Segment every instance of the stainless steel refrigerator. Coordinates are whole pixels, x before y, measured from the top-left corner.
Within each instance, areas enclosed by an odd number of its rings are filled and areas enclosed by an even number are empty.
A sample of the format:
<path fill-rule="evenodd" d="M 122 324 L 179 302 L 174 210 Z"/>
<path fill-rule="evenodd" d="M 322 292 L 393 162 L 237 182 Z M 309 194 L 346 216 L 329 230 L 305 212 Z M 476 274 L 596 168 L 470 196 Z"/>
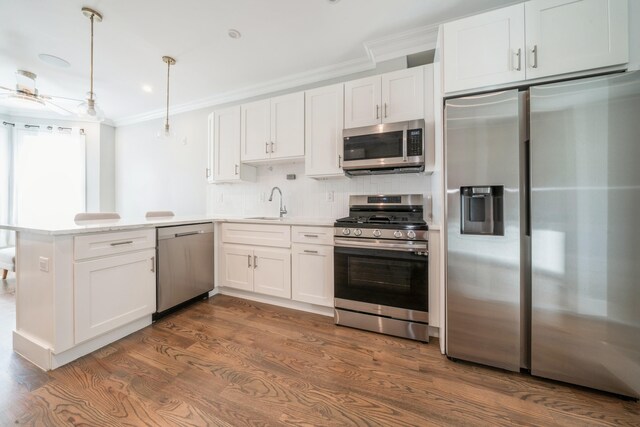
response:
<path fill-rule="evenodd" d="M 447 227 L 447 353 L 450 357 L 512 370 L 530 369 L 531 374 L 640 398 L 640 72 L 631 72 L 530 87 L 526 90 L 511 90 L 446 100 L 445 113 L 446 131 Z"/>

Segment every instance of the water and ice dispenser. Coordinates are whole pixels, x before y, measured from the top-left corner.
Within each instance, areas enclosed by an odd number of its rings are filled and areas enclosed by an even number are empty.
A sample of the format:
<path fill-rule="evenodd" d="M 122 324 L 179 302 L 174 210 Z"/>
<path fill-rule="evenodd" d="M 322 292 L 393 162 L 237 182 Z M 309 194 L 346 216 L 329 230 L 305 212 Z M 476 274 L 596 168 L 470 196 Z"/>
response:
<path fill-rule="evenodd" d="M 504 186 L 468 186 L 460 188 L 461 208 L 461 234 L 480 235 L 489 235 L 504 236 L 504 206 L 503 202 Z"/>

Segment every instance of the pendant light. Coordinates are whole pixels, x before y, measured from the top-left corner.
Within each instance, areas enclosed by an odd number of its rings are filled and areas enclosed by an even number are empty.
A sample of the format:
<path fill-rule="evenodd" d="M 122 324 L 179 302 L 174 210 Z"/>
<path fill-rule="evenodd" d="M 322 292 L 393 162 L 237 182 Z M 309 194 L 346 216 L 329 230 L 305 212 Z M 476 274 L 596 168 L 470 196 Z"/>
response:
<path fill-rule="evenodd" d="M 96 104 L 96 98 L 93 85 L 93 70 L 94 48 L 94 21 L 101 22 L 103 18 L 99 12 L 87 7 L 83 7 L 82 10 L 83 15 L 90 19 L 91 26 L 90 57 L 90 90 L 87 94 L 87 99 L 78 106 L 78 112 L 81 117 L 95 120 L 102 121 L 104 117 L 102 112 Z"/>
<path fill-rule="evenodd" d="M 163 127 L 159 131 L 157 135 L 158 138 L 167 138 L 175 136 L 175 134 L 170 127 L 169 120 L 169 105 L 170 83 L 170 67 L 176 64 L 176 60 L 174 58 L 167 56 L 163 56 L 162 59 L 167 65 L 167 79 L 166 102 L 166 112 L 165 121 Z"/>

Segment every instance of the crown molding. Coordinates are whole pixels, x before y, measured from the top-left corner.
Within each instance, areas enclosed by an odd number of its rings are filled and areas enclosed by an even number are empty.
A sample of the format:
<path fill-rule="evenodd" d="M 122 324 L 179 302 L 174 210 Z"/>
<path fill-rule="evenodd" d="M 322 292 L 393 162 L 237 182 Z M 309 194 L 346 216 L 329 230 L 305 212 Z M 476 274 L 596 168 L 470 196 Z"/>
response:
<path fill-rule="evenodd" d="M 367 56 L 352 60 L 282 77 L 268 81 L 170 107 L 170 113 L 173 115 L 248 99 L 339 77 L 374 69 L 379 62 L 385 61 L 423 51 L 435 49 L 437 44 L 438 25 L 432 25 L 413 29 L 362 43 Z M 143 113 L 114 119 L 113 124 L 117 127 L 125 126 L 156 119 L 163 118 L 167 112 L 163 109 L 157 109 Z"/>
<path fill-rule="evenodd" d="M 374 64 L 399 57 L 421 52 L 435 49 L 437 45 L 437 41 L 439 25 L 430 25 L 416 28 L 369 41 L 364 43 L 365 50 L 369 58 Z"/>

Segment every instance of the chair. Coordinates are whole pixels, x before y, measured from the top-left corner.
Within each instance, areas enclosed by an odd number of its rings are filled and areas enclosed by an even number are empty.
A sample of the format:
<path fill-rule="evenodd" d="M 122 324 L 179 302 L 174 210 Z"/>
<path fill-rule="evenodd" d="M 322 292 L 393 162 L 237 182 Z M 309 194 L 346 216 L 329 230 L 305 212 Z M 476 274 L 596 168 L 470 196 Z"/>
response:
<path fill-rule="evenodd" d="M 145 218 L 164 217 L 171 217 L 175 216 L 174 212 L 170 211 L 148 211 L 145 216 Z"/>
<path fill-rule="evenodd" d="M 106 212 L 88 213 L 79 213 L 75 215 L 74 220 L 76 222 L 81 221 L 94 220 L 117 219 L 121 218 L 119 214 L 114 212 Z"/>
<path fill-rule="evenodd" d="M 0 249 L 0 267 L 3 271 L 2 276 L 2 280 L 5 280 L 9 271 L 15 272 L 15 247 L 7 247 Z"/>

